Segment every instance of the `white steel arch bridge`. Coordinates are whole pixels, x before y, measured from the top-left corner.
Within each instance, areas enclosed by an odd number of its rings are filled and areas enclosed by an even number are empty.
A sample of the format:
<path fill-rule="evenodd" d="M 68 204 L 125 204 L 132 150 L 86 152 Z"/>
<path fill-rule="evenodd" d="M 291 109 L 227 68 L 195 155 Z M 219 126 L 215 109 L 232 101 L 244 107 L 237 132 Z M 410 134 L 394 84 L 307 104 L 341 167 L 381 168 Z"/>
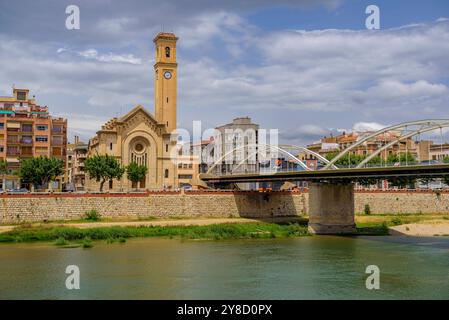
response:
<path fill-rule="evenodd" d="M 276 146 L 267 144 L 247 145 L 240 146 L 229 151 L 215 161 L 209 168 L 206 175 L 210 175 L 216 173 L 217 176 L 223 175 L 248 173 L 240 170 L 243 165 L 257 153 L 260 153 L 261 149 L 268 150 L 286 157 L 289 162 L 296 164 L 295 170 L 300 171 L 312 171 L 367 168 L 375 157 L 381 156 L 381 162 L 378 166 L 384 167 L 388 166 L 385 158 L 382 164 L 382 158 L 386 157 L 387 151 L 397 145 L 397 153 L 400 155 L 402 151 L 406 158 L 402 163 L 399 156 L 399 163 L 392 164 L 395 166 L 408 166 L 417 165 L 412 160 L 408 161 L 408 156 L 410 151 L 408 141 L 414 138 L 428 133 L 437 131 L 441 138 L 441 149 L 443 144 L 443 131 L 449 128 L 449 119 L 427 119 L 400 123 L 395 125 L 389 126 L 372 133 L 367 133 L 354 143 L 342 150 L 330 160 L 318 153 L 301 146 L 293 145 L 280 145 Z M 342 168 L 337 163 L 346 157 L 350 158 L 354 151 L 364 147 L 372 140 L 380 141 L 378 147 L 370 152 L 367 149 L 364 157 L 361 161 L 353 166 Z M 233 169 L 229 172 L 216 172 L 217 167 L 223 164 L 227 158 L 236 152 L 242 151 L 244 148 L 254 150 L 234 164 Z M 303 160 L 297 158 L 299 153 L 312 157 L 320 164 L 315 168 L 311 168 L 306 165 Z M 403 144 L 404 148 L 402 150 L 399 144 Z M 259 174 L 269 173 L 260 171 Z M 293 150 L 300 151 L 297 154 Z M 430 142 L 428 146 L 430 149 Z M 431 164 L 430 157 L 429 164 Z"/>

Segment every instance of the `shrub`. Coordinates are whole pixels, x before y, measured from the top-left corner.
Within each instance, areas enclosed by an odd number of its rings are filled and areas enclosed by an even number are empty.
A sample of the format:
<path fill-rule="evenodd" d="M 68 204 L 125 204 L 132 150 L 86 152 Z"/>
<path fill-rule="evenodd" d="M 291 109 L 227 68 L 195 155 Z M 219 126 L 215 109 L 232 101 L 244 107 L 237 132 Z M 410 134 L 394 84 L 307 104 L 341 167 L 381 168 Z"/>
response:
<path fill-rule="evenodd" d="M 366 215 L 370 215 L 371 213 L 370 205 L 369 204 L 365 204 L 364 208 L 364 212 Z"/>
<path fill-rule="evenodd" d="M 92 240 L 88 237 L 87 237 L 83 239 L 82 243 L 82 247 L 85 248 L 92 248 L 93 246 Z"/>
<path fill-rule="evenodd" d="M 90 210 L 85 213 L 85 220 L 94 221 L 98 221 L 100 220 L 100 216 L 98 212 L 95 210 Z"/>
<path fill-rule="evenodd" d="M 396 217 L 392 219 L 391 222 L 392 224 L 396 226 L 397 225 L 399 225 L 403 223 L 401 219 L 397 217 Z"/>
<path fill-rule="evenodd" d="M 55 241 L 55 245 L 60 246 L 64 246 L 69 244 L 69 243 L 64 237 L 60 237 Z"/>

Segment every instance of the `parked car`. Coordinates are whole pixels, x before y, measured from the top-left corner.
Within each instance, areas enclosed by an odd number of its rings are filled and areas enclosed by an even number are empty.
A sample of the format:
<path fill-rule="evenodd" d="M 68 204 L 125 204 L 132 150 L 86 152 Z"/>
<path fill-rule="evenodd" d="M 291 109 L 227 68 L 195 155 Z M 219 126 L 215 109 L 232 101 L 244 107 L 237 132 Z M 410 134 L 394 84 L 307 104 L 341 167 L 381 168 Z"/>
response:
<path fill-rule="evenodd" d="M 19 188 L 15 189 L 9 189 L 8 192 L 11 193 L 28 193 L 29 191 L 28 189 L 24 188 Z"/>
<path fill-rule="evenodd" d="M 422 161 L 419 163 L 423 165 L 427 165 L 432 164 L 430 165 L 437 164 L 441 164 L 441 162 L 437 160 L 428 160 L 426 161 Z"/>

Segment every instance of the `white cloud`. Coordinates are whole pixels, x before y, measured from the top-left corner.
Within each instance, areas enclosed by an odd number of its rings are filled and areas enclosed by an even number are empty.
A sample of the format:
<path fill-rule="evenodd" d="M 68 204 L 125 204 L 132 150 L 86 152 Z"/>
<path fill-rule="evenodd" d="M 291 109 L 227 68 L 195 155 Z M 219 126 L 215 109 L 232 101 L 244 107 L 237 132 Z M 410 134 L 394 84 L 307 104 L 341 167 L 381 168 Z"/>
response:
<path fill-rule="evenodd" d="M 136 58 L 133 54 L 115 54 L 111 53 L 105 54 L 99 54 L 96 49 L 89 49 L 82 51 L 74 51 L 63 48 L 59 48 L 56 53 L 61 53 L 68 52 L 75 53 L 80 56 L 87 59 L 96 60 L 102 62 L 116 62 L 121 63 L 138 64 L 142 64 L 142 60 L 140 58 Z"/>
<path fill-rule="evenodd" d="M 357 122 L 359 123 L 355 123 L 353 127 L 353 131 L 360 132 L 373 131 L 377 131 L 382 129 L 386 126 L 379 123 L 373 122 Z"/>

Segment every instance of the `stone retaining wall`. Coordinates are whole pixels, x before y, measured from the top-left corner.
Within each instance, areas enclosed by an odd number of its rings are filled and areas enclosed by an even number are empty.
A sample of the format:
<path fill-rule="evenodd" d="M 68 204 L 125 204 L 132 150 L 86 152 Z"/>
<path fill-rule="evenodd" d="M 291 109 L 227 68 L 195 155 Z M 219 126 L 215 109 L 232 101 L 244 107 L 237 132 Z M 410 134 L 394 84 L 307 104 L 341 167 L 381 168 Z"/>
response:
<path fill-rule="evenodd" d="M 79 219 L 89 210 L 97 210 L 103 217 L 122 217 L 137 218 L 158 217 L 162 218 L 179 217 L 225 217 L 236 216 L 258 218 L 300 215 L 308 214 L 308 193 L 275 192 L 271 193 L 245 192 L 189 192 L 185 193 L 169 192 L 125 194 L 30 194 L 0 195 L 0 224 L 53 220 Z M 365 204 L 369 204 L 372 214 L 419 213 L 428 214 L 449 213 L 449 192 L 436 193 L 431 191 L 427 192 L 355 192 L 355 210 L 357 214 L 364 211 Z"/>

